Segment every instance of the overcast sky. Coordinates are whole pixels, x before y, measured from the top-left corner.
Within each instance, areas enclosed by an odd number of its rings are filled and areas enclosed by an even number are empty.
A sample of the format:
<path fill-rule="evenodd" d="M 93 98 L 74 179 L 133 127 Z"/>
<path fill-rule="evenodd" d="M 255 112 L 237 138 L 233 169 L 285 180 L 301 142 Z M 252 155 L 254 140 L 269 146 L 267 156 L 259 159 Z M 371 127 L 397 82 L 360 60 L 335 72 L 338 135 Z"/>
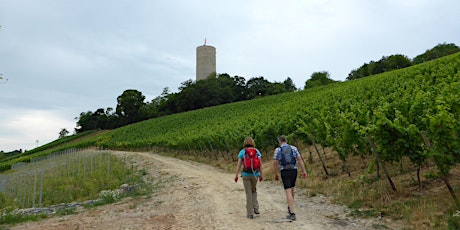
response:
<path fill-rule="evenodd" d="M 64 128 L 73 133 L 80 112 L 94 111 L 99 108 L 116 107 L 116 98 L 127 89 L 135 89 L 143 93 L 148 101 L 160 95 L 165 86 L 175 93 L 182 82 L 195 78 L 196 47 L 204 44 L 205 37 L 208 44 L 216 47 L 217 72 L 249 78 L 262 76 L 272 82 L 282 82 L 289 76 L 298 88 L 302 88 L 313 72 L 328 71 L 332 79 L 344 81 L 350 71 L 371 60 L 378 61 L 383 55 L 402 54 L 412 58 L 441 43 L 454 43 L 460 46 L 460 0 L 382 0 L 378 1 L 360 0 L 293 0 L 289 1 L 259 0 L 197 0 L 193 1 L 177 0 L 0 0 L 0 72 L 3 76 L 0 86 L 0 150 L 9 151 L 18 149 L 29 150 L 57 139 L 59 131 Z"/>

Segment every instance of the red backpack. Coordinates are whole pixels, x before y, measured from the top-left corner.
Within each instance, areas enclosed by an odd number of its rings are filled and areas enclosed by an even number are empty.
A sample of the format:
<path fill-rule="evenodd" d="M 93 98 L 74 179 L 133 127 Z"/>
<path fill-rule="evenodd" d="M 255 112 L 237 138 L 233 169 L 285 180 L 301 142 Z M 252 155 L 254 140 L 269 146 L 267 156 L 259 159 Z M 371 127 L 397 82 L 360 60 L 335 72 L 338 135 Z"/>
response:
<path fill-rule="evenodd" d="M 243 161 L 243 171 L 245 172 L 252 173 L 258 171 L 260 171 L 261 164 L 261 160 L 257 153 L 257 151 L 255 148 L 251 147 L 246 147 L 245 150 Z"/>

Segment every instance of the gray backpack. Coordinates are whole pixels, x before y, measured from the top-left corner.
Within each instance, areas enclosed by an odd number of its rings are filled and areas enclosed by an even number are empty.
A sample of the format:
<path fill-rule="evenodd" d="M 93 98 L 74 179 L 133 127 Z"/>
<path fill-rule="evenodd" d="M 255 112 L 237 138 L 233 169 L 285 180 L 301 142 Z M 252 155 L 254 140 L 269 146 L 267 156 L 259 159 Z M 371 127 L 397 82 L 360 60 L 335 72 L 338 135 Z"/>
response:
<path fill-rule="evenodd" d="M 281 160 L 280 162 L 284 169 L 294 169 L 296 164 L 296 159 L 294 156 L 294 154 L 291 146 L 289 145 L 285 145 L 280 147 L 281 156 Z"/>

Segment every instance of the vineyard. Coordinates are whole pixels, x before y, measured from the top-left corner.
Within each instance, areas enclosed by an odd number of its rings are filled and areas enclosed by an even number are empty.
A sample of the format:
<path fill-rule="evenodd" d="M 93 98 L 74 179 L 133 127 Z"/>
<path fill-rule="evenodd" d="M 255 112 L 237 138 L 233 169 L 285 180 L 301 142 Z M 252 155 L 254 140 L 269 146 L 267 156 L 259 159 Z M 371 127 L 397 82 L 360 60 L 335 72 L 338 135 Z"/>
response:
<path fill-rule="evenodd" d="M 268 150 L 276 145 L 276 137 L 282 134 L 287 135 L 292 140 L 333 148 L 343 163 L 343 169 L 347 168 L 346 163 L 349 156 L 371 155 L 375 157 L 376 169 L 382 168 L 393 190 L 397 190 L 384 164 L 401 161 L 404 157 L 417 166 L 417 170 L 429 161 L 437 166 L 437 177 L 442 178 L 455 200 L 457 200 L 448 181 L 449 170 L 460 161 L 460 148 L 458 138 L 460 127 L 460 54 L 458 53 L 444 58 L 411 67 L 358 80 L 344 82 L 294 93 L 290 93 L 183 113 L 142 122 L 108 132 L 93 139 L 93 144 L 110 149 L 147 149 L 153 147 L 194 151 L 215 150 L 228 151 L 239 147 L 244 137 L 248 135 L 254 137 L 258 146 Z"/>

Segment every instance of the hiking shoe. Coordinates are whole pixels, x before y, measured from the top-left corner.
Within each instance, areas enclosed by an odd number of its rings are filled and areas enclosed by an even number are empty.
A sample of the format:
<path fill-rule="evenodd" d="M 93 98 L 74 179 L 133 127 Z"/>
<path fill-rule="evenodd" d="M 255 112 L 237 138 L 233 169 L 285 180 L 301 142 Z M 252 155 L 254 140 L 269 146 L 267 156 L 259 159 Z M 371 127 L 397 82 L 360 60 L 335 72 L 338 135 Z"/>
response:
<path fill-rule="evenodd" d="M 253 215 L 247 215 L 248 220 L 249 219 L 253 219 Z"/>
<path fill-rule="evenodd" d="M 259 210 L 256 208 L 254 208 L 254 214 L 260 214 Z"/>
<path fill-rule="evenodd" d="M 293 221 L 296 220 L 296 215 L 294 213 L 290 213 L 286 218 Z"/>

